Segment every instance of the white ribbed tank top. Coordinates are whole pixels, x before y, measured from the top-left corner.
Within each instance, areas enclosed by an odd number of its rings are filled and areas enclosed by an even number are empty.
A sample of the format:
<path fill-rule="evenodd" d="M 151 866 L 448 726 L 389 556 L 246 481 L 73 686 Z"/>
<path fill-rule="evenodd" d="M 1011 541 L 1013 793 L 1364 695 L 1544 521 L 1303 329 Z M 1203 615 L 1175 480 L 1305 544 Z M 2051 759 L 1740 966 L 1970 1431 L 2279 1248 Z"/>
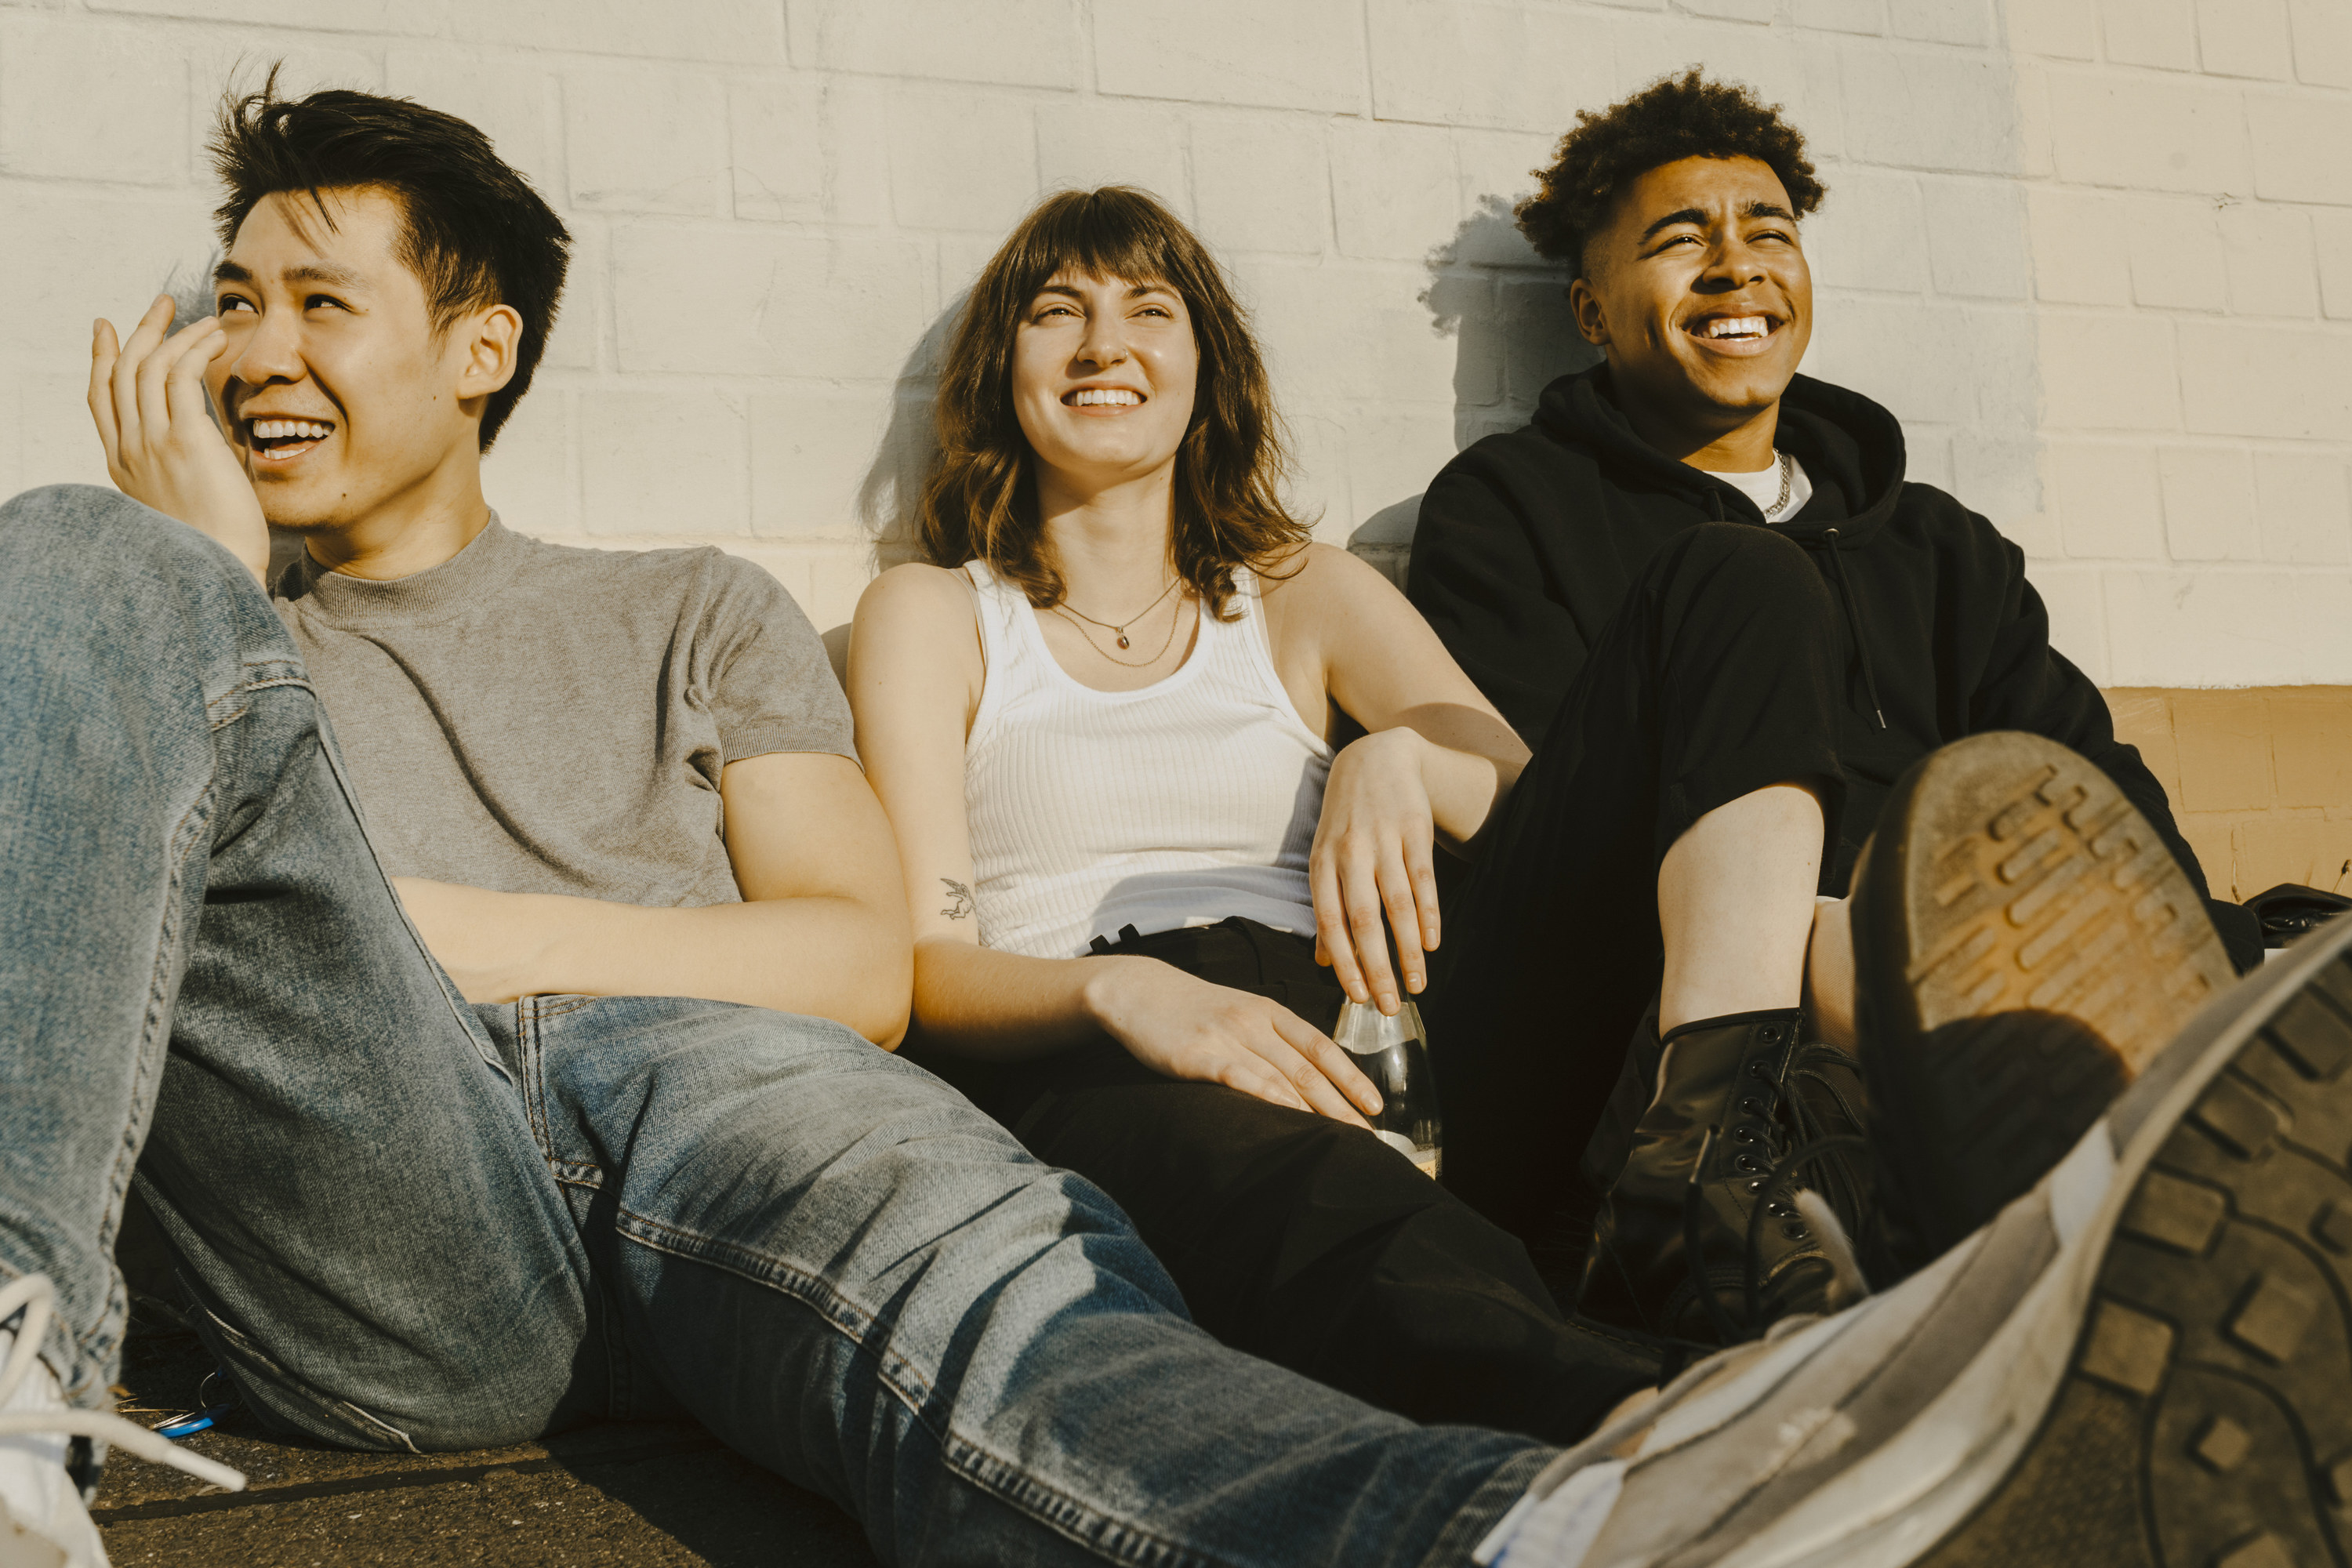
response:
<path fill-rule="evenodd" d="M 1143 689 L 1111 692 L 1084 687 L 1056 663 L 1024 593 L 976 561 L 963 568 L 975 587 L 985 665 L 983 690 L 965 749 L 965 790 L 981 943 L 1037 957 L 1081 956 L 1097 933 L 1112 939 L 1127 924 L 1143 934 L 1244 916 L 1277 929 L 1309 933 L 1315 926 L 1306 869 L 1333 751 L 1300 720 L 1274 668 L 1255 574 L 1236 569 L 1233 623 L 1202 613 L 1194 649 L 1175 673 Z"/>

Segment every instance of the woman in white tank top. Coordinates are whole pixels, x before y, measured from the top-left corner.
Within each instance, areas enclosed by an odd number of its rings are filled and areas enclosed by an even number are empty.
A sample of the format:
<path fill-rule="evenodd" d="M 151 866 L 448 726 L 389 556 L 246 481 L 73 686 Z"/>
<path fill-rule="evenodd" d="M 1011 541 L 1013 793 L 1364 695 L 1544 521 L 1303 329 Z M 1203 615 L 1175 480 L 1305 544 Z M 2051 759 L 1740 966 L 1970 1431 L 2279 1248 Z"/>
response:
<path fill-rule="evenodd" d="M 899 839 L 916 944 L 915 1047 L 996 1112 L 1039 1155 L 1094 1178 L 1126 1207 L 1213 1331 L 1421 1419 L 1477 1419 L 1565 1437 L 1656 1371 L 1562 1321 L 1521 1248 L 1363 1131 L 1378 1094 L 1328 1035 L 1341 993 L 1394 1013 L 1439 938 L 1432 852 L 1471 837 L 1525 760 L 1526 749 L 1398 592 L 1372 568 L 1308 536 L 1278 499 L 1282 458 L 1257 351 L 1213 259 L 1180 222 L 1141 193 L 1115 189 L 1050 197 L 983 269 L 948 355 L 938 413 L 942 455 L 924 495 L 925 563 L 895 567 L 867 589 L 855 622 L 848 680 L 861 755 Z M 1342 746 L 1345 718 L 1367 732 Z"/>

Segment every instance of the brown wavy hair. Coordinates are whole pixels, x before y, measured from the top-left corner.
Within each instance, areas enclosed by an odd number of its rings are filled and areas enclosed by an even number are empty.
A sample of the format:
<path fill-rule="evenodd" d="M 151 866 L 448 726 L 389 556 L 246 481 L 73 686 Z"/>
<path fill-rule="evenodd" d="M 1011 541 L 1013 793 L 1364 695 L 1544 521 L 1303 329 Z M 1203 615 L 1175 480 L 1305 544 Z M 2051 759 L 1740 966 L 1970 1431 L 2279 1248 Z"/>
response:
<path fill-rule="evenodd" d="M 1181 297 L 1191 319 L 1200 360 L 1193 412 L 1177 455 L 1171 548 L 1176 573 L 1214 614 L 1225 617 L 1234 566 L 1272 567 L 1300 550 L 1312 524 L 1293 515 L 1279 493 L 1289 468 L 1286 440 L 1247 318 L 1206 247 L 1180 219 L 1141 190 L 1112 186 L 1050 195 L 1024 218 L 982 270 L 960 319 L 942 367 L 935 413 L 940 456 L 926 482 L 918 512 L 921 547 L 929 563 L 951 569 L 977 557 L 1022 588 L 1040 609 L 1060 603 L 1066 590 L 1043 528 L 1030 450 L 1012 398 L 1013 345 L 1019 322 L 1040 290 L 1064 269 L 1135 283 L 1163 283 Z"/>

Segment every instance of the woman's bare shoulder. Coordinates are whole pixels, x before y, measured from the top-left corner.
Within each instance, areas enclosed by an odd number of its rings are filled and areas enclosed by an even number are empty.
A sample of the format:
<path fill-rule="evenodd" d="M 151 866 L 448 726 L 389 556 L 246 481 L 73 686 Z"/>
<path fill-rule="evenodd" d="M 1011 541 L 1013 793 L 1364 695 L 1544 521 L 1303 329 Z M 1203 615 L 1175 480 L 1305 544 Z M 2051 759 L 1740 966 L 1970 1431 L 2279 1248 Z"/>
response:
<path fill-rule="evenodd" d="M 1375 599 L 1395 595 L 1395 589 L 1381 572 L 1342 547 L 1309 541 L 1281 559 L 1265 563 L 1259 572 L 1263 594 L 1270 599 L 1286 594 L 1294 601 L 1345 607 L 1362 605 L 1368 596 Z"/>
<path fill-rule="evenodd" d="M 893 620 L 919 619 L 949 616 L 968 620 L 971 613 L 972 592 L 970 581 L 961 572 L 919 562 L 908 562 L 884 571 L 870 582 L 861 595 L 856 614 L 861 621 L 870 616 L 886 616 Z"/>

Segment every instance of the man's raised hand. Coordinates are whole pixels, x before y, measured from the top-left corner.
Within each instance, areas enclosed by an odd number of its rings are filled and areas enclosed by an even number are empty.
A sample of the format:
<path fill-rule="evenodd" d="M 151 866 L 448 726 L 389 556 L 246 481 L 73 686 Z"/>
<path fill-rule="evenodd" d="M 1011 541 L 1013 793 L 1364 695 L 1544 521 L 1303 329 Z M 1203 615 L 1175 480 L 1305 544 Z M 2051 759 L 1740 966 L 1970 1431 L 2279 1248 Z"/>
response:
<path fill-rule="evenodd" d="M 216 317 L 205 317 L 166 337 L 175 310 L 169 296 L 161 296 L 142 318 L 126 343 L 119 344 L 112 324 L 101 318 L 94 325 L 89 404 L 106 453 L 110 477 L 126 495 L 198 529 L 234 552 L 258 577 L 265 577 L 270 551 L 267 524 L 249 479 L 206 409 L 203 375 L 207 365 L 228 346 Z"/>

